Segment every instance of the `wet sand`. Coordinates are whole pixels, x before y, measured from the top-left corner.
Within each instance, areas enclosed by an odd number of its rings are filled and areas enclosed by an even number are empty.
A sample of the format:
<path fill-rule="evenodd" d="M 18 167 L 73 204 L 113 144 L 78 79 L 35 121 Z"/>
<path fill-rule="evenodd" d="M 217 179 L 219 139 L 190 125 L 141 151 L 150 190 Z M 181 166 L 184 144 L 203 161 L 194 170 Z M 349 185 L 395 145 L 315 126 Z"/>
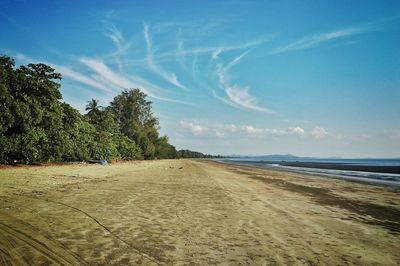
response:
<path fill-rule="evenodd" d="M 208 265 L 213 264 L 238 265 L 400 265 L 400 191 L 394 188 L 356 183 L 304 174 L 193 160 L 164 160 L 113 164 L 109 166 L 91 165 L 75 165 L 0 169 L 0 265 L 78 264 L 113 265 L 119 264 L 138 265 Z"/>
<path fill-rule="evenodd" d="M 301 161 L 255 161 L 250 163 L 256 166 L 263 166 L 267 164 L 272 164 L 270 165 L 278 164 L 281 166 L 297 167 L 306 168 L 310 168 L 325 169 L 334 170 L 357 171 L 375 173 L 379 173 L 400 174 L 400 166 L 392 165 L 368 165 L 353 163 L 344 163 L 322 162 L 315 162 L 309 161 L 311 162 Z M 250 164 L 249 161 L 245 162 L 240 160 L 228 160 L 224 162 L 232 161 L 232 162 L 243 165 Z"/>
<path fill-rule="evenodd" d="M 280 162 L 280 165 L 284 166 L 299 167 L 313 168 L 326 169 L 336 170 L 357 171 L 368 172 L 381 173 L 400 174 L 400 166 L 395 166 L 373 165 L 365 165 L 346 163 L 333 163 L 311 162 Z"/>

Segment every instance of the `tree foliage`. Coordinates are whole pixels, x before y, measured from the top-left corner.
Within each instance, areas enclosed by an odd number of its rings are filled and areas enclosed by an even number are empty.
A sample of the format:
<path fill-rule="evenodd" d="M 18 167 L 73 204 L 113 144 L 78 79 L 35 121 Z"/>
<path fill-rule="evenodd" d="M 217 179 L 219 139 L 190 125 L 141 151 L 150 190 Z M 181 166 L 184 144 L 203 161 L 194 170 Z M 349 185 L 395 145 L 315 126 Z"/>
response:
<path fill-rule="evenodd" d="M 93 159 L 151 159 L 204 157 L 203 154 L 190 151 L 176 151 L 175 147 L 170 144 L 167 136 L 158 136 L 158 120 L 154 115 L 152 109 L 152 102 L 146 99 L 146 95 L 138 89 L 125 90 L 115 97 L 108 107 L 101 107 L 95 99 L 90 100 L 86 107 L 87 114 L 83 115 L 68 104 L 61 101 L 62 97 L 59 82 L 61 75 L 48 65 L 42 64 L 30 64 L 16 68 L 14 60 L 6 56 L 0 56 L 0 163 L 8 163 L 19 162 L 30 163 L 38 161 L 73 161 Z"/>

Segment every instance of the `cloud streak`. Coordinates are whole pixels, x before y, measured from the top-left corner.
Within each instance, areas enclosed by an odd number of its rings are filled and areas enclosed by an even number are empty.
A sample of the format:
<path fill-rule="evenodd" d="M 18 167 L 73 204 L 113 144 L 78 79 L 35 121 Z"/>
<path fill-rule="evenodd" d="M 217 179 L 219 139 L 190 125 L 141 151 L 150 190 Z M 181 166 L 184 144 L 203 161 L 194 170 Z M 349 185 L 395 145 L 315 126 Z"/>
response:
<path fill-rule="evenodd" d="M 97 74 L 105 79 L 105 80 L 122 89 L 124 88 L 128 88 L 132 86 L 132 82 L 125 78 L 121 75 L 118 74 L 113 71 L 101 61 L 89 58 L 82 58 L 81 57 L 80 62 L 85 65 Z"/>
<path fill-rule="evenodd" d="M 256 40 L 234 45 L 221 45 L 219 46 L 201 47 L 193 49 L 181 50 L 179 54 L 180 55 L 198 54 L 205 53 L 211 53 L 212 57 L 212 58 L 216 59 L 221 52 L 240 50 L 260 45 L 268 41 L 269 40 L 263 39 L 259 39 L 261 40 Z M 164 53 L 159 55 L 161 57 L 171 56 L 173 54 L 169 53 Z"/>
<path fill-rule="evenodd" d="M 149 82 L 138 77 L 133 77 L 132 80 L 127 78 L 120 74 L 116 73 L 110 69 L 107 65 L 105 65 L 103 61 L 95 59 L 89 58 L 81 58 L 79 61 L 93 71 L 95 74 L 99 76 L 102 81 L 109 83 L 115 86 L 120 89 L 135 88 L 139 88 L 150 97 L 158 100 L 176 103 L 185 104 L 190 104 L 190 103 L 183 101 L 158 96 L 151 92 L 150 89 L 158 89 L 157 86 Z"/>
<path fill-rule="evenodd" d="M 235 85 L 228 87 L 225 88 L 225 90 L 226 94 L 231 101 L 236 104 L 242 107 L 256 111 L 261 112 L 268 112 L 268 110 L 259 106 L 258 106 L 256 98 L 249 94 L 249 88 L 242 88 L 235 84 Z"/>
<path fill-rule="evenodd" d="M 108 38 L 110 38 L 112 42 L 113 42 L 115 46 L 119 47 L 123 46 L 123 45 L 125 42 L 121 32 L 112 24 L 105 28 L 107 29 L 107 30 L 105 34 Z"/>
<path fill-rule="evenodd" d="M 226 75 L 226 68 L 222 64 L 218 64 L 216 73 L 218 78 L 219 85 L 224 91 L 227 98 L 222 98 L 223 102 L 227 104 L 228 100 L 230 105 L 240 109 L 244 109 L 267 113 L 271 113 L 271 111 L 265 108 L 259 106 L 256 98 L 250 94 L 249 87 L 243 88 L 236 84 L 230 84 Z M 244 55 L 243 53 L 242 55 L 236 58 L 229 64 L 229 68 L 235 63 L 239 62 Z M 212 95 L 221 101 L 221 98 L 214 91 Z"/>
<path fill-rule="evenodd" d="M 109 93 L 114 93 L 115 91 L 109 88 L 103 84 L 97 81 L 69 68 L 68 67 L 55 65 L 53 63 L 52 67 L 53 67 L 63 75 L 63 76 L 71 78 L 73 80 L 78 82 L 89 86 L 100 90 Z"/>
<path fill-rule="evenodd" d="M 273 50 L 272 54 L 276 54 L 293 51 L 311 48 L 321 44 L 327 42 L 346 37 L 360 34 L 377 30 L 378 28 L 375 26 L 366 26 L 364 27 L 351 27 L 335 31 L 319 34 L 304 37 L 291 43 L 277 48 Z"/>
<path fill-rule="evenodd" d="M 243 52 L 241 55 L 240 55 L 232 60 L 224 69 L 226 71 L 228 70 L 235 65 L 239 63 L 242 59 L 243 58 L 247 55 L 248 51 Z"/>
<path fill-rule="evenodd" d="M 186 89 L 180 82 L 177 77 L 174 73 L 170 73 L 166 71 L 159 66 L 155 64 L 153 57 L 154 57 L 153 52 L 153 47 L 151 36 L 149 31 L 149 27 L 146 23 L 143 26 L 143 32 L 147 50 L 147 56 L 146 61 L 149 68 L 156 74 L 160 76 L 172 84 L 182 89 Z"/>

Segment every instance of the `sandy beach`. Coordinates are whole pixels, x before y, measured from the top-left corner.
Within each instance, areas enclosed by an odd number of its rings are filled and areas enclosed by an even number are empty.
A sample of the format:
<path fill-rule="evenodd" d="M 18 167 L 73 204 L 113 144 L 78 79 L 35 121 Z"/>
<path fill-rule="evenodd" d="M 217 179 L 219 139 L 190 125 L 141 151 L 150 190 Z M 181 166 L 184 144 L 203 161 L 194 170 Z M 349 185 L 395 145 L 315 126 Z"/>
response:
<path fill-rule="evenodd" d="M 74 265 L 319 265 L 400 265 L 400 190 L 391 187 L 377 186 L 296 173 L 231 165 L 202 160 L 162 160 L 118 163 L 107 166 L 95 165 L 67 165 L 40 167 L 8 167 L 0 170 L 0 265 L 36 265 L 51 264 Z"/>

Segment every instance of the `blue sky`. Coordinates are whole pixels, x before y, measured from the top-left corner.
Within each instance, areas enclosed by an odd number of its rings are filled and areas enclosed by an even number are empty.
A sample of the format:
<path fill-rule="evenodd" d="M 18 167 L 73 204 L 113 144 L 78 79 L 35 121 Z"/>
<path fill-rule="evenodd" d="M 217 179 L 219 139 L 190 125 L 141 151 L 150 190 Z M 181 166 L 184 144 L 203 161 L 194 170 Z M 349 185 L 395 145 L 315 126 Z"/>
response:
<path fill-rule="evenodd" d="M 400 157 L 400 1 L 124 1 L 15 1 L 3 0 L 0 4 L 0 53 L 14 57 L 19 65 L 34 62 L 46 62 L 63 74 L 62 89 L 64 100 L 84 113 L 85 104 L 93 97 L 105 106 L 124 88 L 139 88 L 146 92 L 154 103 L 154 112 L 160 119 L 161 132 L 168 135 L 172 144 L 179 148 L 187 148 L 213 154 L 240 154 L 251 155 L 288 153 L 305 156 L 377 157 Z"/>

